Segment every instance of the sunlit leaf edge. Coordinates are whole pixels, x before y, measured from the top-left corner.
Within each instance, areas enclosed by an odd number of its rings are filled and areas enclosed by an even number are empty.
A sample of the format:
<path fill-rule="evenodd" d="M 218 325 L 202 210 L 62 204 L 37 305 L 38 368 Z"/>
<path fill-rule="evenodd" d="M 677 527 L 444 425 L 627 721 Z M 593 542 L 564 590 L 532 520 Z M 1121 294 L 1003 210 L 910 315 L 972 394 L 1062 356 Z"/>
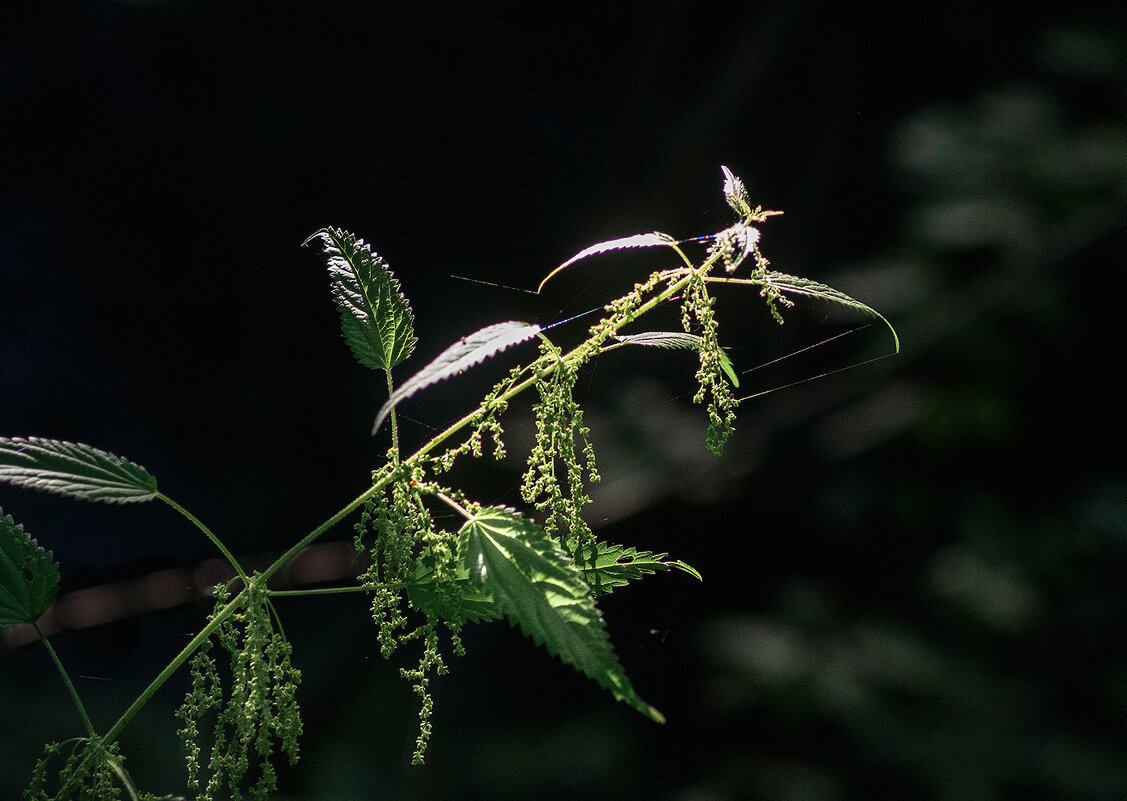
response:
<path fill-rule="evenodd" d="M 0 437 L 0 482 L 64 495 L 82 500 L 112 503 L 144 502 L 157 497 L 157 480 L 144 468 L 128 460 L 85 444 L 37 437 Z"/>

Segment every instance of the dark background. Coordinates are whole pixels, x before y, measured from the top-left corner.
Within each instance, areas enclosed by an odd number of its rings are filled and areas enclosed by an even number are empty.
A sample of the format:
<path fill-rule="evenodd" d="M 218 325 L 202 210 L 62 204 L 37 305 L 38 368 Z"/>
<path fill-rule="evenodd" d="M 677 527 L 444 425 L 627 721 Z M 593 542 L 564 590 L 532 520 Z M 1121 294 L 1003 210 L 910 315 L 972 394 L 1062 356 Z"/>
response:
<path fill-rule="evenodd" d="M 278 799 L 804 799 L 1118 799 L 1127 794 L 1127 506 L 1120 389 L 1127 163 L 1127 34 L 1118 13 L 1066 3 L 1045 14 L 968 1 L 914 9 L 821 2 L 655 3 L 583 9 L 536 4 L 214 3 L 14 3 L 0 27 L 0 433 L 82 441 L 138 461 L 250 562 L 271 557 L 361 492 L 388 441 L 367 436 L 383 381 L 356 364 L 341 341 L 318 250 L 297 246 L 325 224 L 356 231 L 390 262 L 415 310 L 420 346 L 401 379 L 466 331 L 507 318 L 547 323 L 601 304 L 667 258 L 655 253 L 607 255 L 575 268 L 543 296 L 453 279 L 452 274 L 529 289 L 552 267 L 593 241 L 657 229 L 685 238 L 728 226 L 719 165 L 741 174 L 757 203 L 787 212 L 763 225 L 762 248 L 776 268 L 830 283 L 881 310 L 900 331 L 903 353 L 747 401 L 722 460 L 703 450 L 704 411 L 688 402 L 694 361 L 683 354 L 612 354 L 586 371 L 580 384 L 606 479 L 589 511 L 600 537 L 684 558 L 705 576 L 660 575 L 605 599 L 609 627 L 634 686 L 669 717 L 663 728 L 648 722 L 499 623 L 466 631 L 469 653 L 435 684 L 435 733 L 425 767 L 410 768 L 416 702 L 396 671 L 415 662 L 410 648 L 384 663 L 360 597 L 280 602 L 305 677 L 303 763 L 283 775 Z M 123 581 L 196 565 L 212 555 L 196 531 L 164 507 L 98 507 L 0 487 L 0 503 L 62 562 L 65 592 L 105 586 L 111 607 Z M 200 602 L 60 632 L 53 639 L 102 730 L 200 626 L 208 607 Z M 0 650 L 0 798 L 16 798 L 43 742 L 78 735 L 81 728 L 41 647 Z M 866 322 L 816 303 L 801 301 L 778 328 L 753 292 L 733 291 L 720 300 L 721 338 L 743 371 Z M 174 681 L 122 737 L 131 770 L 147 790 L 183 793 L 182 758 L 170 714 L 185 686 Z M 742 377 L 741 395 L 766 390 L 888 354 L 889 336 L 874 326 Z M 432 389 L 402 407 L 408 446 L 468 410 L 506 363 Z M 519 455 L 500 468 L 459 474 L 482 501 L 518 504 Z M 509 427 L 514 455 L 528 439 L 527 408 L 516 407 Z"/>

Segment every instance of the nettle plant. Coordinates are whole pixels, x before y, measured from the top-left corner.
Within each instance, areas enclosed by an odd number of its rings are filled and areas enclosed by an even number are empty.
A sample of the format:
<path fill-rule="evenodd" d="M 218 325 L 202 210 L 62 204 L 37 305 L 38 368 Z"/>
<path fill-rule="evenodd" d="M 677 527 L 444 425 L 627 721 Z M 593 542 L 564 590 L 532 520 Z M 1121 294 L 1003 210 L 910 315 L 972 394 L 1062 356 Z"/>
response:
<path fill-rule="evenodd" d="M 694 568 L 667 555 L 599 541 L 582 516 L 589 485 L 600 480 L 587 426 L 573 395 L 579 369 L 600 354 L 623 347 L 691 348 L 700 354 L 694 402 L 708 407 L 707 449 L 719 456 L 734 427 L 738 377 L 719 340 L 711 288 L 756 289 L 777 321 L 794 294 L 820 298 L 883 318 L 869 307 L 821 283 L 769 270 L 755 225 L 778 213 L 752 207 L 742 182 L 724 167 L 724 196 L 737 218 L 731 228 L 702 239 L 712 242 L 698 264 L 687 256 L 680 241 L 660 232 L 630 236 L 590 246 L 547 275 L 541 285 L 580 259 L 622 248 L 666 248 L 676 254 L 677 266 L 656 271 L 626 294 L 604 305 L 605 313 L 580 344 L 564 352 L 535 324 L 503 321 L 462 337 L 396 388 L 392 370 L 409 358 L 416 343 L 411 307 L 384 261 L 354 234 L 327 227 L 308 238 L 322 245 L 345 340 L 360 363 L 385 375 L 389 397 L 375 417 L 373 432 L 389 424 L 391 445 L 369 488 L 260 571 L 248 573 L 226 544 L 196 517 L 158 490 L 156 479 L 138 464 L 87 445 L 34 437 L 0 437 L 0 481 L 86 500 L 120 504 L 161 500 L 193 523 L 227 561 L 234 578 L 214 588 L 215 607 L 204 626 L 107 730 L 98 733 L 63 665 L 36 622 L 57 596 L 59 569 L 54 557 L 0 510 L 0 627 L 30 625 L 51 656 L 85 731 L 75 738 L 48 744 L 33 771 L 25 800 L 155 798 L 139 792 L 125 769 L 117 737 L 159 688 L 186 665 L 190 688 L 177 714 L 186 755 L 188 786 L 198 799 L 264 799 L 276 787 L 275 760 L 297 761 L 302 724 L 296 694 L 301 679 L 273 597 L 361 590 L 367 594 L 384 657 L 407 643 L 422 643 L 418 667 L 401 670 L 422 702 L 414 762 L 421 764 L 431 731 L 430 679 L 447 671 L 439 629 L 448 631 L 449 652 L 464 654 L 459 632 L 466 625 L 505 618 L 536 643 L 603 686 L 613 697 L 658 723 L 664 716 L 639 696 L 616 658 L 597 599 L 645 576 L 674 568 L 700 579 Z M 470 412 L 406 456 L 400 442 L 395 406 L 416 393 L 527 340 L 539 339 L 539 353 L 509 371 Z M 520 492 L 532 513 L 478 503 L 444 479 L 462 458 L 504 457 L 502 417 L 514 396 L 534 389 L 535 436 Z M 294 557 L 356 512 L 354 542 L 363 570 L 349 587 L 274 590 L 270 582 Z M 656 308 L 680 303 L 682 331 L 623 332 Z M 436 524 L 434 509 L 451 508 L 462 525 L 453 531 Z M 736 273 L 745 262 L 752 264 L 744 277 Z"/>

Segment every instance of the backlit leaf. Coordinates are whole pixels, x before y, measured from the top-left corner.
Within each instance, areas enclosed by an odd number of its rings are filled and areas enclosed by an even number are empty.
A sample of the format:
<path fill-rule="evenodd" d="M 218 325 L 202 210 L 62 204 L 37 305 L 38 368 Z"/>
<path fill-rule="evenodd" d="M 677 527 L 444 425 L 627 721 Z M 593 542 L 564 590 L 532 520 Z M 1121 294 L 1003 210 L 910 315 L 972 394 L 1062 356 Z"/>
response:
<path fill-rule="evenodd" d="M 35 622 L 51 605 L 57 593 L 59 578 L 58 564 L 54 562 L 52 553 L 42 548 L 25 531 L 0 509 L 0 628 Z"/>
<path fill-rule="evenodd" d="M 572 561 L 542 529 L 511 509 L 490 506 L 475 514 L 459 531 L 459 558 L 469 573 L 470 580 L 486 591 L 512 624 L 517 626 L 538 645 L 542 644 L 554 655 L 596 681 L 614 696 L 655 721 L 664 722 L 662 714 L 640 698 L 628 680 L 612 648 L 602 616 L 580 571 Z"/>
<path fill-rule="evenodd" d="M 368 368 L 388 370 L 405 360 L 411 353 L 417 340 L 413 332 L 413 314 L 399 284 L 386 264 L 364 241 L 341 229 L 325 228 L 311 235 L 303 245 L 315 238 L 320 238 L 326 255 L 333 296 L 340 314 L 342 332 L 356 359 Z"/>
<path fill-rule="evenodd" d="M 379 410 L 373 428 L 373 434 L 377 431 L 393 408 L 400 402 L 428 386 L 459 374 L 501 351 L 535 337 L 541 329 L 538 325 L 515 321 L 510 321 L 490 325 L 463 337 L 445 350 L 431 362 L 397 388 Z"/>
<path fill-rule="evenodd" d="M 670 349 L 692 349 L 699 350 L 704 341 L 700 336 L 683 332 L 654 331 L 623 335 L 616 335 L 615 339 L 622 343 Z M 720 365 L 733 386 L 738 388 L 739 382 L 731 361 L 727 354 L 721 350 L 720 355 Z"/>
<path fill-rule="evenodd" d="M 743 183 L 727 166 L 721 166 L 724 177 L 723 193 L 728 204 L 741 220 L 747 219 L 753 214 L 750 204 L 750 199 Z"/>
<path fill-rule="evenodd" d="M 581 565 L 585 580 L 595 595 L 603 595 L 645 576 L 675 568 L 701 580 L 700 573 L 682 561 L 667 559 L 667 554 L 643 551 L 620 545 L 611 545 L 605 542 L 601 542 L 593 547 L 589 545 L 576 555 L 577 564 Z"/>
<path fill-rule="evenodd" d="M 891 324 L 880 313 L 863 303 L 829 286 L 807 279 L 772 271 L 759 276 L 751 282 L 780 292 L 803 295 L 818 298 L 859 310 L 881 320 L 888 328 L 894 339 L 895 352 L 899 352 L 900 345 L 897 333 Z"/>
<path fill-rule="evenodd" d="M 678 243 L 674 238 L 666 234 L 657 232 L 638 234 L 606 241 L 591 246 L 579 252 L 550 272 L 542 281 L 537 290 L 537 294 L 541 291 L 546 283 L 558 273 L 574 263 L 590 256 L 614 250 L 621 249 L 657 246 L 673 246 Z"/>
<path fill-rule="evenodd" d="M 125 459 L 87 445 L 34 437 L 24 438 L 0 437 L 0 482 L 56 493 L 84 500 L 114 503 L 141 502 L 153 499 L 157 494 L 156 479 L 142 467 Z"/>

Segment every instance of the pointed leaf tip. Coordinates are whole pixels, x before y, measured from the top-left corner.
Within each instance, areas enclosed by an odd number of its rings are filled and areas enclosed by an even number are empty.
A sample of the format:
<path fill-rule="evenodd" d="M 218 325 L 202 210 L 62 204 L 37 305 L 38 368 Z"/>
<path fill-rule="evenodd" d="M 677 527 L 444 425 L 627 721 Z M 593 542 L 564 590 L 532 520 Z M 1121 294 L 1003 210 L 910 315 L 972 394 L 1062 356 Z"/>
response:
<path fill-rule="evenodd" d="M 144 502 L 157 496 L 157 480 L 142 467 L 123 458 L 84 444 L 35 437 L 21 438 L 0 437 L 0 482 L 65 495 L 83 500 L 113 503 Z"/>
<path fill-rule="evenodd" d="M 341 229 L 324 228 L 310 236 L 303 245 L 319 237 L 326 255 L 333 299 L 338 307 L 343 335 L 355 358 L 367 368 L 388 370 L 405 360 L 411 353 L 417 340 L 413 332 L 413 312 L 390 268 L 363 240 Z"/>
<path fill-rule="evenodd" d="M 510 321 L 490 325 L 463 337 L 445 350 L 440 355 L 401 385 L 388 399 L 379 410 L 371 432 L 375 434 L 395 406 L 424 388 L 458 374 L 502 351 L 536 336 L 541 329 L 538 325 L 515 321 Z"/>
<path fill-rule="evenodd" d="M 722 165 L 721 169 L 724 176 L 723 192 L 727 203 L 739 217 L 741 220 L 750 216 L 752 212 L 749 196 L 743 183 L 730 169 Z"/>
<path fill-rule="evenodd" d="M 659 246 L 674 246 L 678 243 L 672 236 L 659 232 L 638 234 L 601 242 L 584 249 L 567 260 L 550 272 L 541 282 L 537 290 L 538 294 L 551 278 L 574 263 L 590 256 L 614 250 L 633 248 Z"/>
<path fill-rule="evenodd" d="M 470 580 L 488 594 L 513 625 L 518 625 L 524 634 L 562 660 L 596 681 L 616 698 L 657 722 L 665 722 L 661 713 L 638 696 L 627 677 L 611 645 L 602 615 L 579 568 L 539 526 L 510 509 L 503 507 L 488 507 L 472 516 L 459 532 L 458 554 Z"/>

